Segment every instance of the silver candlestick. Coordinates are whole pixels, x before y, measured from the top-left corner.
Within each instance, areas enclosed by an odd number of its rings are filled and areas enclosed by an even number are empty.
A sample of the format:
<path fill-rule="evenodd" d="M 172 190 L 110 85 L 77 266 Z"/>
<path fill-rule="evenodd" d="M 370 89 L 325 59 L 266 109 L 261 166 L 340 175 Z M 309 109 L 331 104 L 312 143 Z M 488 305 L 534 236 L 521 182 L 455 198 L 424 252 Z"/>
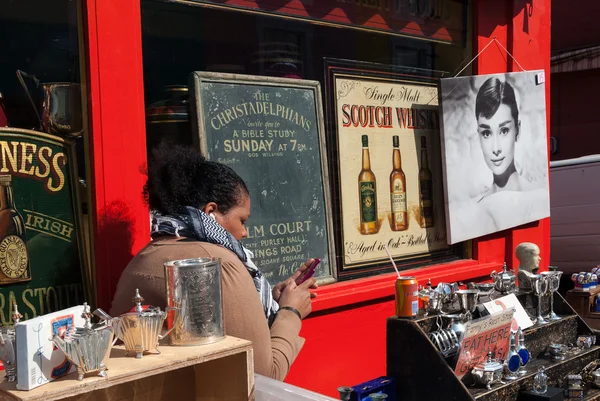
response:
<path fill-rule="evenodd" d="M 548 281 L 544 275 L 539 274 L 531 275 L 531 282 L 534 293 L 538 298 L 538 310 L 536 322 L 536 325 L 543 325 L 549 322 L 543 318 L 541 310 L 542 298 L 548 291 Z"/>

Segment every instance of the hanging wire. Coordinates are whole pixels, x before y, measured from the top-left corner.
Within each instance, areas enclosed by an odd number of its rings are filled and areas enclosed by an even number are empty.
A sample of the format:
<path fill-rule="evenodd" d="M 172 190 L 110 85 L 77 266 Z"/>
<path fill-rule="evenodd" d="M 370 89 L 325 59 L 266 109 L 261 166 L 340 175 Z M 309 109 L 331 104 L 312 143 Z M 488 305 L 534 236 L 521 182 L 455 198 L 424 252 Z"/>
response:
<path fill-rule="evenodd" d="M 494 41 L 506 52 L 522 71 L 526 71 L 521 65 L 508 50 L 504 47 L 500 41 L 498 41 L 496 36 L 494 36 L 487 45 L 483 47 L 479 53 L 475 56 L 459 71 L 454 76 L 455 79 L 458 76 L 474 62 Z M 459 86 L 457 85 L 449 91 L 442 99 L 443 100 L 448 96 Z M 431 100 L 426 104 L 428 105 L 438 96 L 433 96 Z"/>

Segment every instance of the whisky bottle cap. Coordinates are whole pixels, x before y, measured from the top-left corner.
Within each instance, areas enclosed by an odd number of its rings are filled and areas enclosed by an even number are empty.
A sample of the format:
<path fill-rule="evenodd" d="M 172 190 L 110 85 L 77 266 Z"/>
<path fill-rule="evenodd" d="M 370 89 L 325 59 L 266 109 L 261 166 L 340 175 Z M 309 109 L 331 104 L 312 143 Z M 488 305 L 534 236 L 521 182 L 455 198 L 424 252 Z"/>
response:
<path fill-rule="evenodd" d="M 362 146 L 364 147 L 368 147 L 368 136 L 366 135 L 362 135 Z"/>
<path fill-rule="evenodd" d="M 393 147 L 399 147 L 399 137 L 396 135 L 394 135 L 393 138 Z"/>
<path fill-rule="evenodd" d="M 1 174 L 0 177 L 0 185 L 5 184 L 3 185 L 9 184 L 11 183 L 12 177 L 10 174 Z"/>
<path fill-rule="evenodd" d="M 426 138 L 427 137 L 423 136 L 421 138 L 421 147 L 426 147 Z"/>

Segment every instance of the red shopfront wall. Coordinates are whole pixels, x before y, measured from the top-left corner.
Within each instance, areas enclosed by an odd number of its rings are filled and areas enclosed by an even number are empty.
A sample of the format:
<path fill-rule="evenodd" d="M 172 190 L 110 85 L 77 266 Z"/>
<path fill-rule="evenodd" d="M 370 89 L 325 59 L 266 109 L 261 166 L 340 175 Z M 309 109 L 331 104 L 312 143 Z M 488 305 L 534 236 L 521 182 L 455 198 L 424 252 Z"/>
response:
<path fill-rule="evenodd" d="M 119 275 L 130 259 L 147 241 L 149 236 L 148 212 L 142 201 L 141 190 L 144 180 L 140 168 L 145 164 L 145 137 L 140 12 L 139 0 L 83 0 L 86 25 L 90 136 L 94 230 L 94 256 L 97 272 L 98 306 L 105 308 L 109 306 Z M 330 396 L 337 396 L 336 388 L 341 385 L 352 385 L 385 374 L 385 319 L 394 314 L 393 295 L 394 274 L 389 274 L 330 285 L 320 289 L 313 305 L 313 314 L 304 322 L 301 334 L 307 341 L 287 377 L 287 382 Z M 474 54 L 478 53 L 495 36 L 525 69 L 546 69 L 546 104 L 549 111 L 550 23 L 550 0 L 514 0 L 492 1 L 474 0 Z M 492 270 L 500 268 L 505 260 L 510 268 L 517 266 L 513 250 L 519 242 L 528 241 L 536 242 L 541 247 L 542 266 L 546 267 L 550 252 L 549 219 L 473 241 L 473 259 L 417 269 L 411 272 L 421 281 L 431 278 L 434 285 L 438 282 L 486 278 Z M 501 47 L 494 43 L 475 62 L 475 72 L 482 74 L 520 70 Z"/>

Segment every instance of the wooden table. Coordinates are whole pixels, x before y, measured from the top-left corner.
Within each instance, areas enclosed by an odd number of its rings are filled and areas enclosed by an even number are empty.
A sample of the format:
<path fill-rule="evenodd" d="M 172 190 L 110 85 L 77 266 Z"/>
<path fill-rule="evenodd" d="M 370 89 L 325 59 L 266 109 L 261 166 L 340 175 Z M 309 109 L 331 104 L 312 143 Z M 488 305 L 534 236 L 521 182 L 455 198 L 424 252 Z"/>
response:
<path fill-rule="evenodd" d="M 16 391 L 16 383 L 9 383 L 2 377 L 3 381 L 0 385 L 0 400 L 38 401 L 67 400 L 95 401 L 142 400 L 162 400 L 185 401 L 189 400 L 216 401 L 253 400 L 254 378 L 253 353 L 251 342 L 231 337 L 227 337 L 217 343 L 198 346 L 160 346 L 161 355 L 145 354 L 141 360 L 131 356 L 126 357 L 123 346 L 115 346 L 107 363 L 108 369 L 106 378 L 90 373 L 81 381 L 77 381 L 77 372 L 29 391 Z"/>
<path fill-rule="evenodd" d="M 600 294 L 600 285 L 598 287 L 590 291 L 585 291 L 571 290 L 567 291 L 566 298 L 567 301 L 592 329 L 600 330 L 600 313 L 593 312 L 596 295 Z"/>

